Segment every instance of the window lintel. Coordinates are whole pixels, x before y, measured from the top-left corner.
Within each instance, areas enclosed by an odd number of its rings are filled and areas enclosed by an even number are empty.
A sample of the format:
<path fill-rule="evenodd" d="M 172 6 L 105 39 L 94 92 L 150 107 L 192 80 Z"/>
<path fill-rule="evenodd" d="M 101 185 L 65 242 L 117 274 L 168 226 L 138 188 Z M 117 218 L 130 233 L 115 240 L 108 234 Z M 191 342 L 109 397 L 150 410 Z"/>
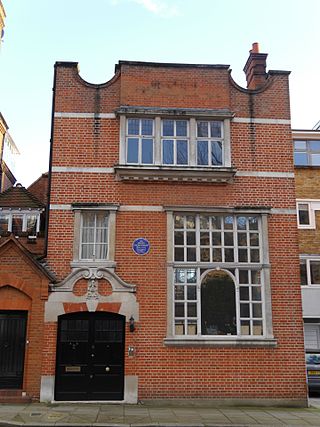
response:
<path fill-rule="evenodd" d="M 117 204 L 109 204 L 91 203 L 72 203 L 71 206 L 73 211 L 79 210 L 80 211 L 88 210 L 91 211 L 103 210 L 104 211 L 115 211 L 119 209 L 119 205 Z"/>
<path fill-rule="evenodd" d="M 170 116 L 168 117 L 187 118 L 199 118 L 206 119 L 204 118 L 212 119 L 216 118 L 218 120 L 229 119 L 234 117 L 234 113 L 227 109 L 207 109 L 185 108 L 171 108 L 155 107 L 133 106 L 122 106 L 114 112 L 118 115 L 133 116 L 159 116 L 163 117 Z"/>
<path fill-rule="evenodd" d="M 166 205 L 162 207 L 164 211 L 173 212 L 177 212 L 181 213 L 183 212 L 188 213 L 193 212 L 199 214 L 214 213 L 239 214 L 243 213 L 244 214 L 271 214 L 271 207 L 260 206 L 254 207 L 224 207 L 196 206 Z"/>

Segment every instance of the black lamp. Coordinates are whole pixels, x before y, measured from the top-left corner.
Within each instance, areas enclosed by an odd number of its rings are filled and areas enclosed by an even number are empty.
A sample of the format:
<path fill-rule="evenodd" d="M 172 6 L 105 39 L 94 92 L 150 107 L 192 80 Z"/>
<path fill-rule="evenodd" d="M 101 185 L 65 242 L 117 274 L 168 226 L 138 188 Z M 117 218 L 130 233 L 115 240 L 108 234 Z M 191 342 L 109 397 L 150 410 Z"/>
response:
<path fill-rule="evenodd" d="M 129 328 L 130 332 L 134 332 L 135 328 L 135 322 L 133 316 L 131 316 L 129 320 Z"/>

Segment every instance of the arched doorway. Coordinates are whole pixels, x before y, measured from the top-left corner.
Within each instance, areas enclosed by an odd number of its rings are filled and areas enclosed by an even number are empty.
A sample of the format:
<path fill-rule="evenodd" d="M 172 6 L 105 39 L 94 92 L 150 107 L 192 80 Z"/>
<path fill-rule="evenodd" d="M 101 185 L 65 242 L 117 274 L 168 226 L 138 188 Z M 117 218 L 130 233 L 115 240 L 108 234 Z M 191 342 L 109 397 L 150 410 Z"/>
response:
<path fill-rule="evenodd" d="M 235 284 L 231 276 L 225 270 L 214 270 L 208 272 L 203 279 L 201 285 L 201 335 L 237 335 L 236 320 L 236 307 Z"/>
<path fill-rule="evenodd" d="M 124 392 L 124 353 L 125 331 L 125 316 L 114 313 L 102 312 L 77 312 L 59 316 L 58 321 L 57 352 L 55 389 L 55 400 L 77 401 L 90 400 L 123 400 Z"/>

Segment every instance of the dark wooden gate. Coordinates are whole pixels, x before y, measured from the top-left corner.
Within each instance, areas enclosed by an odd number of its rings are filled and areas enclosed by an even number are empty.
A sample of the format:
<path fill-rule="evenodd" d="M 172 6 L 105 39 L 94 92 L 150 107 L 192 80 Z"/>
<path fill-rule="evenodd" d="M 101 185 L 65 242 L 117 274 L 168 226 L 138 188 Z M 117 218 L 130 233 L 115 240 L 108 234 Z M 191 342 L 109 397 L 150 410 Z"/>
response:
<path fill-rule="evenodd" d="M 88 400 L 122 400 L 124 392 L 124 351 L 125 317 L 120 314 L 100 312 L 93 313 L 89 312 L 78 312 L 60 316 L 58 323 L 57 354 L 55 391 L 55 400 L 79 401 Z"/>
<path fill-rule="evenodd" d="M 22 388 L 23 382 L 24 362 L 26 337 L 27 311 L 0 311 L 0 388 L 5 389 L 18 389 Z"/>

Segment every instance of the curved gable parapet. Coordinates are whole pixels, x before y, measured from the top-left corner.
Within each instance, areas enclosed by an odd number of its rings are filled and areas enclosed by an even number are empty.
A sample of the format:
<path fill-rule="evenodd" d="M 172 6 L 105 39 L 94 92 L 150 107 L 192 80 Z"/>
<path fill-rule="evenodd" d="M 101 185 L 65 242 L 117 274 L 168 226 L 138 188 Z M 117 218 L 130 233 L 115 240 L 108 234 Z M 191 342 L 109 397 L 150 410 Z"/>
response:
<path fill-rule="evenodd" d="M 79 64 L 78 62 L 68 62 L 58 61 L 54 64 L 55 69 L 60 68 L 70 68 L 72 71 L 74 77 L 82 84 L 88 87 L 95 88 L 104 88 L 109 86 L 113 83 L 119 78 L 120 74 L 120 69 L 116 69 L 114 76 L 109 80 L 103 83 L 91 83 L 87 81 L 82 77 L 81 78 Z"/>
<path fill-rule="evenodd" d="M 266 75 L 265 83 L 254 89 L 243 88 L 234 81 L 231 75 L 229 75 L 230 89 L 230 100 L 231 104 L 230 108 L 235 114 L 235 118 L 254 118 L 290 120 L 289 83 L 288 77 L 291 72 L 283 71 L 269 71 Z"/>
<path fill-rule="evenodd" d="M 128 283 L 124 281 L 116 274 L 112 271 L 107 268 L 101 267 L 81 267 L 79 268 L 75 268 L 65 279 L 58 283 L 52 284 L 50 285 L 52 291 L 59 291 L 63 292 L 68 291 L 73 291 L 73 288 L 76 282 L 81 279 L 93 280 L 98 279 L 104 279 L 108 281 L 111 285 L 113 292 L 136 292 L 136 286 Z"/>
<path fill-rule="evenodd" d="M 271 84 L 272 84 L 274 80 L 274 76 L 288 76 L 292 73 L 289 71 L 273 70 L 269 70 L 264 84 L 259 87 L 255 89 L 249 89 L 241 86 L 237 83 L 236 83 L 231 74 L 232 69 L 231 71 L 230 69 L 229 76 L 229 80 L 231 85 L 236 89 L 243 93 L 252 94 L 258 94 L 263 92 L 268 89 Z"/>
<path fill-rule="evenodd" d="M 55 109 L 55 113 L 101 113 L 112 113 L 119 105 L 119 96 L 120 71 L 117 71 L 111 79 L 104 83 L 98 84 L 90 83 L 81 77 L 79 73 L 78 62 L 57 62 L 55 65 L 54 90 L 54 96 L 55 100 L 54 105 Z"/>

